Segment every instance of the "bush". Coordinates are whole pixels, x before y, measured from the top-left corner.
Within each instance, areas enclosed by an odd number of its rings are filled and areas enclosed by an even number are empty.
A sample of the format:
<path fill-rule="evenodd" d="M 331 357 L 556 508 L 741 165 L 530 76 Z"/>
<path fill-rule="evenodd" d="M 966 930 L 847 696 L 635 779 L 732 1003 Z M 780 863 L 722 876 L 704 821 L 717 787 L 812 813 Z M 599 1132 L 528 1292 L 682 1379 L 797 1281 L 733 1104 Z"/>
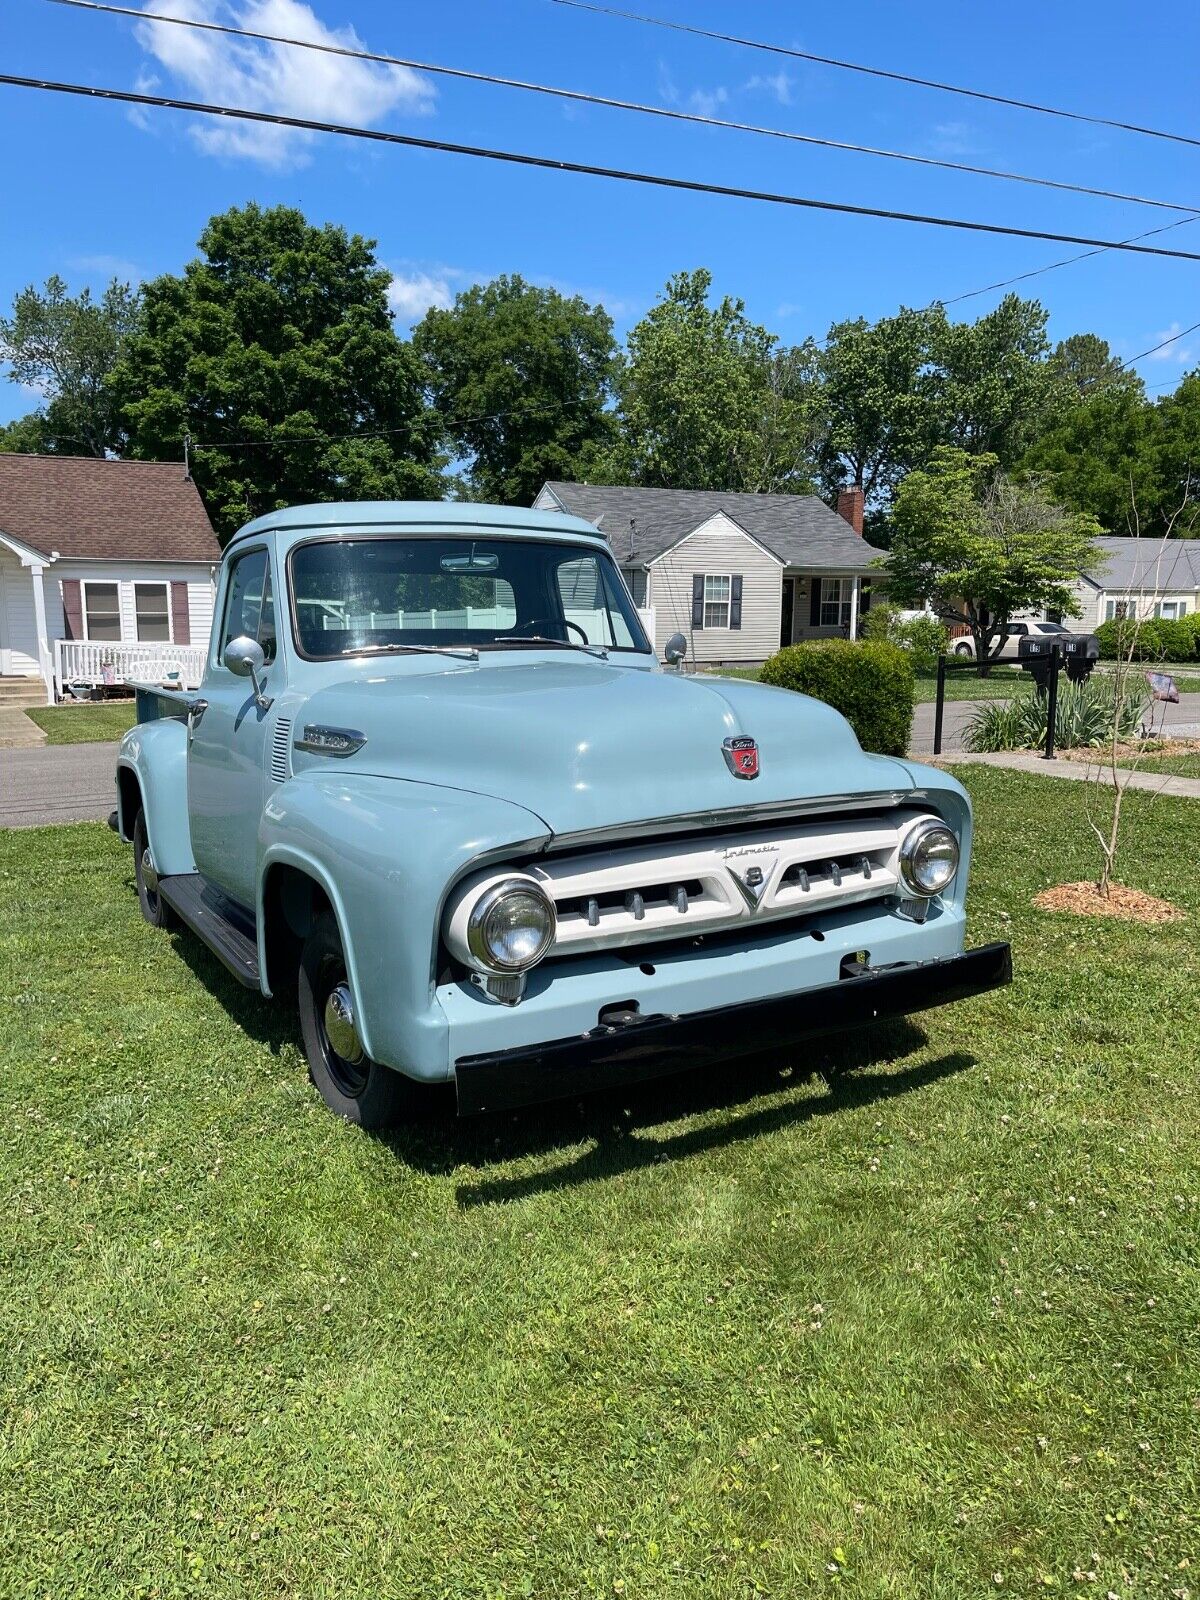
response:
<path fill-rule="evenodd" d="M 1047 728 L 1047 697 L 1035 691 L 1018 695 L 1007 701 L 980 704 L 966 729 L 964 740 L 967 750 L 974 753 L 1037 748 L 1044 746 Z M 1096 747 L 1112 739 L 1116 685 L 1095 677 L 1079 684 L 1060 680 L 1056 712 L 1055 745 L 1061 749 Z M 1118 736 L 1124 740 L 1136 736 L 1149 704 L 1144 688 L 1138 687 L 1124 694 L 1115 709 Z"/>
<path fill-rule="evenodd" d="M 1137 623 L 1129 619 L 1106 621 L 1095 630 L 1100 644 L 1101 660 L 1127 659 L 1132 645 L 1132 660 L 1151 663 L 1166 661 L 1190 661 L 1200 656 L 1200 614 L 1193 614 L 1176 620 L 1150 619 Z"/>
<path fill-rule="evenodd" d="M 864 749 L 887 755 L 903 755 L 907 752 L 913 712 L 914 674 L 911 655 L 893 643 L 877 640 L 855 642 L 839 639 L 804 642 L 782 649 L 764 664 L 759 682 L 808 694 L 836 708 L 849 722 Z"/>
<path fill-rule="evenodd" d="M 916 673 L 926 674 L 936 671 L 938 655 L 947 648 L 948 632 L 944 624 L 934 616 L 924 613 L 907 619 L 888 601 L 875 601 L 863 620 L 862 637 L 867 640 L 891 642 L 910 653 Z"/>

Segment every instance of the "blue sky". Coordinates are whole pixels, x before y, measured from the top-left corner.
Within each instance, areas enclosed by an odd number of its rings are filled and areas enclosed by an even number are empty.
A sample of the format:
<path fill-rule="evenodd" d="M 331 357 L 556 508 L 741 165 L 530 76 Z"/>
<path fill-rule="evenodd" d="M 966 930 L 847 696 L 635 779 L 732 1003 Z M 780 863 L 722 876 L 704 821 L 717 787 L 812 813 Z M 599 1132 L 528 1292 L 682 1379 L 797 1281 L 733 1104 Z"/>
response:
<path fill-rule="evenodd" d="M 832 320 L 946 298 L 1075 253 L 1066 247 L 657 190 L 319 136 L 289 135 L 0 87 L 0 303 L 56 270 L 75 287 L 180 269 L 208 215 L 248 200 L 290 204 L 374 238 L 391 273 L 398 326 L 472 282 L 509 271 L 605 302 L 622 333 L 651 305 L 671 272 L 702 265 L 787 342 L 824 332 Z M 231 103 L 757 188 L 1119 239 L 1172 220 L 1172 213 L 597 108 L 440 78 L 378 71 L 305 52 L 262 53 L 196 33 L 74 11 L 42 0 L 7 0 L 0 25 L 5 71 Z M 876 80 L 532 0 L 310 0 L 162 0 L 158 8 L 308 36 L 355 35 L 366 48 L 807 132 L 1189 203 L 1200 174 L 1200 150 Z M 1186 133 L 1195 133 L 1195 62 L 1200 56 L 1200 9 L 1192 3 L 974 6 L 931 0 L 919 7 L 848 0 L 823 8 L 726 0 L 644 0 L 653 13 L 881 66 Z M 1052 336 L 1095 330 L 1128 357 L 1200 318 L 1200 264 L 1109 253 L 1033 280 L 1025 288 L 1050 308 Z M 1139 364 L 1155 393 L 1200 361 L 1200 335 Z M 30 410 L 37 397 L 0 383 L 0 421 Z M 1200 221 L 1167 233 L 1163 242 L 1200 252 Z M 974 317 L 1000 298 L 987 293 L 953 309 Z"/>

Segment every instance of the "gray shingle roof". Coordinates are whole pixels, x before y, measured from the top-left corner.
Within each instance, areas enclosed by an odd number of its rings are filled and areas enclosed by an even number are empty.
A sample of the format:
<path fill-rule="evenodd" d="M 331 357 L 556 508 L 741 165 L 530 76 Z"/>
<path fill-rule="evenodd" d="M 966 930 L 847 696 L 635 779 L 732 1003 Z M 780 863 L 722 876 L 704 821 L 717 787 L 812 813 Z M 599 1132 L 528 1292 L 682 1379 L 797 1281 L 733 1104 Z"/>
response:
<path fill-rule="evenodd" d="M 722 511 L 790 567 L 846 572 L 867 571 L 882 553 L 855 534 L 846 521 L 817 497 L 737 492 L 618 487 L 551 481 L 546 486 L 567 512 L 586 518 L 601 529 L 621 566 L 640 566 L 653 559 L 712 516 Z"/>
<path fill-rule="evenodd" d="M 1165 593 L 1194 590 L 1200 586 L 1200 540 L 1135 538 L 1121 536 L 1100 538 L 1097 543 L 1104 553 L 1106 564 L 1083 574 L 1100 589 L 1112 593 L 1143 591 Z"/>

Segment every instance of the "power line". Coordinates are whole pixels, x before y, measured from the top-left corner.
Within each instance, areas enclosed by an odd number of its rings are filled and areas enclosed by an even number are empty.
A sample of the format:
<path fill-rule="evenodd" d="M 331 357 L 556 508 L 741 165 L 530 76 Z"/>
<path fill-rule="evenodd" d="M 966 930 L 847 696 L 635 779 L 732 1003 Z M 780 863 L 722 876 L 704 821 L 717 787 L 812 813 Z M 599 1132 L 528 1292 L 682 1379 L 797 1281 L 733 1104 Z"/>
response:
<path fill-rule="evenodd" d="M 1152 355 L 1194 332 L 1200 329 L 1200 322 L 1196 322 L 1187 328 L 1171 335 L 1149 349 L 1129 358 L 1121 363 L 1123 368 L 1128 368 L 1135 363 Z"/>
<path fill-rule="evenodd" d="M 628 11 L 586 0 L 552 0 L 557 4 L 589 12 L 658 27 L 772 54 L 1032 112 L 1198 147 L 1200 139 L 1101 116 L 1079 112 L 840 59 L 709 29 L 691 24 Z"/>
<path fill-rule="evenodd" d="M 933 302 L 933 305 L 949 306 L 1000 289 L 1004 289 L 1019 283 L 1106 252 L 1106 247 L 1086 251 L 981 287 Z M 1122 242 L 1130 244 L 1195 221 L 1200 220 L 1200 212 L 1133 236 Z"/>
<path fill-rule="evenodd" d="M 168 109 L 439 152 L 564 173 L 592 176 L 664 189 L 735 198 L 802 209 L 912 223 L 962 231 L 1081 245 L 1198 262 L 1200 254 L 1126 242 L 931 214 L 914 213 L 770 191 L 757 190 L 635 170 L 616 168 L 482 146 L 475 146 L 407 134 L 131 91 L 0 73 L 0 84 L 42 91 Z"/>
<path fill-rule="evenodd" d="M 1092 197 L 1176 211 L 1192 211 L 1194 206 L 1070 182 L 845 141 L 613 97 L 494 74 L 251 29 L 223 23 L 142 10 L 104 0 L 50 0 L 56 4 L 81 10 L 176 26 L 328 54 L 361 61 L 524 91 L 586 104 L 797 143 L 808 146 L 904 162 L 938 169 L 1000 179 Z"/>

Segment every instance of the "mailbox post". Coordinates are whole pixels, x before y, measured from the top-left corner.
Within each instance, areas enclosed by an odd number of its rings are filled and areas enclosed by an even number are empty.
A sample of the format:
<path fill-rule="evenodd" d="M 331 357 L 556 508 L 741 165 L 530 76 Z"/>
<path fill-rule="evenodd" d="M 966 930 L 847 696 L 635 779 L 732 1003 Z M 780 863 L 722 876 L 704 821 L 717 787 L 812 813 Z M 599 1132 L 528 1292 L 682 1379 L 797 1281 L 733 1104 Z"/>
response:
<path fill-rule="evenodd" d="M 1068 678 L 1075 683 L 1086 681 L 1099 658 L 1099 642 L 1095 635 L 1047 635 L 1029 634 L 1018 641 L 1018 661 L 1022 670 L 1031 673 L 1038 692 L 1047 696 L 1047 729 L 1043 755 L 1046 760 L 1055 759 L 1055 734 L 1060 663 L 1065 661 Z"/>

